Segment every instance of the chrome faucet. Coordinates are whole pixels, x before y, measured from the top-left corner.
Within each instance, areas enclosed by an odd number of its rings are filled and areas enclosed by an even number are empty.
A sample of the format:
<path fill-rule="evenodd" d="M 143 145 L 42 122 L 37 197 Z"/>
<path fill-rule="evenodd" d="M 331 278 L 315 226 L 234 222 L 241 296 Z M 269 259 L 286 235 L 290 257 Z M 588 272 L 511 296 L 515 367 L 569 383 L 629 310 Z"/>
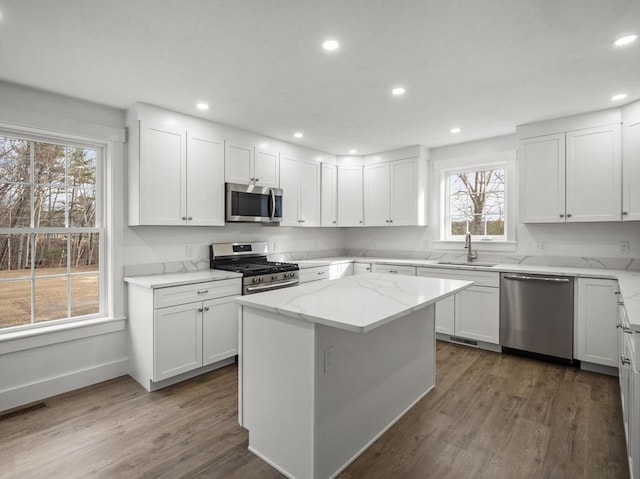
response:
<path fill-rule="evenodd" d="M 464 249 L 468 249 L 467 256 L 467 262 L 471 262 L 475 259 L 477 258 L 477 252 L 472 251 L 471 237 L 471 233 L 467 231 L 465 238 L 465 244 Z"/>

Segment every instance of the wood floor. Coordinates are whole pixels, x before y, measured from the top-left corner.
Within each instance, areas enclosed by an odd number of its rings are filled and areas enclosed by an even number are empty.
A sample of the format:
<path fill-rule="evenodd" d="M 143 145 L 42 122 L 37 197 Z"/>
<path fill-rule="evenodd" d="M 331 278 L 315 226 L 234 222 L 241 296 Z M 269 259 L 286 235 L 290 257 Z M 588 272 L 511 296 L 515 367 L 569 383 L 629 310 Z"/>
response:
<path fill-rule="evenodd" d="M 503 355 L 452 344 L 437 342 L 437 385 L 431 392 L 338 477 L 342 478 L 456 478 L 559 478 L 628 478 L 617 378 L 507 355 Z M 46 400 L 48 407 L 0 422 L 0 478 L 223 478 L 264 479 L 284 477 L 247 450 L 247 432 L 237 425 L 237 368 L 233 365 L 151 394 L 126 376 Z"/>

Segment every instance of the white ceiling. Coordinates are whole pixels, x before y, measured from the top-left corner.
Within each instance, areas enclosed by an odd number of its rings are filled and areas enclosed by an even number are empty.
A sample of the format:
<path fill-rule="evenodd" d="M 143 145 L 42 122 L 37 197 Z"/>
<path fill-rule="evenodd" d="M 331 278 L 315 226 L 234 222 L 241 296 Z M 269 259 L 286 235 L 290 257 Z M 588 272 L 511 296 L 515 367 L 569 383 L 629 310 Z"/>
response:
<path fill-rule="evenodd" d="M 640 33 L 640 0 L 107 0 L 0 0 L 0 79 L 126 109 L 138 100 L 340 155 L 354 148 L 363 155 L 418 143 L 431 147 L 512 133 L 514 125 L 616 106 L 610 99 L 614 93 L 627 92 L 626 102 L 640 98 L 640 43 L 617 49 L 611 43 L 625 33 Z M 342 47 L 334 53 L 324 52 L 320 42 L 330 37 L 340 40 Z M 408 90 L 404 97 L 391 97 L 390 89 L 401 84 Z M 208 112 L 196 111 L 194 103 L 205 100 L 212 105 Z M 306 135 L 299 141 L 291 136 L 299 129 Z M 457 136 L 448 131 L 455 125 L 463 129 Z"/>

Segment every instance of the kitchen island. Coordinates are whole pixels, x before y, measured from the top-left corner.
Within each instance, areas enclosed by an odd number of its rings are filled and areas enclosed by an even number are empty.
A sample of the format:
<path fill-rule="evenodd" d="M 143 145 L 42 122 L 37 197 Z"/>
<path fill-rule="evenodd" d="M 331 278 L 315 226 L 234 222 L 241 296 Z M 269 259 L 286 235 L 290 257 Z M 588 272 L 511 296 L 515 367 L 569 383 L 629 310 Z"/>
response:
<path fill-rule="evenodd" d="M 240 305 L 239 421 L 249 432 L 249 449 L 288 477 L 299 479 L 334 477 L 356 458 L 418 401 L 435 386 L 435 342 L 434 303 L 471 286 L 473 282 L 377 274 L 363 274 L 332 281 L 317 282 L 279 290 L 235 298 Z"/>

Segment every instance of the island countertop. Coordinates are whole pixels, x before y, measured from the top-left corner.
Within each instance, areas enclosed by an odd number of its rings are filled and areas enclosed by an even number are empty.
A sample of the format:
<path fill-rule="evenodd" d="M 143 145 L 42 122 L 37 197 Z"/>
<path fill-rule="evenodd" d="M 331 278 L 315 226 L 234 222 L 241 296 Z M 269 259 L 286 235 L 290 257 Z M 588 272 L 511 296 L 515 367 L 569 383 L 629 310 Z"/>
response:
<path fill-rule="evenodd" d="M 466 281 L 369 273 L 346 277 L 338 280 L 311 282 L 294 287 L 234 298 L 236 302 L 242 305 L 349 331 L 364 333 L 472 286 L 473 282 Z"/>

